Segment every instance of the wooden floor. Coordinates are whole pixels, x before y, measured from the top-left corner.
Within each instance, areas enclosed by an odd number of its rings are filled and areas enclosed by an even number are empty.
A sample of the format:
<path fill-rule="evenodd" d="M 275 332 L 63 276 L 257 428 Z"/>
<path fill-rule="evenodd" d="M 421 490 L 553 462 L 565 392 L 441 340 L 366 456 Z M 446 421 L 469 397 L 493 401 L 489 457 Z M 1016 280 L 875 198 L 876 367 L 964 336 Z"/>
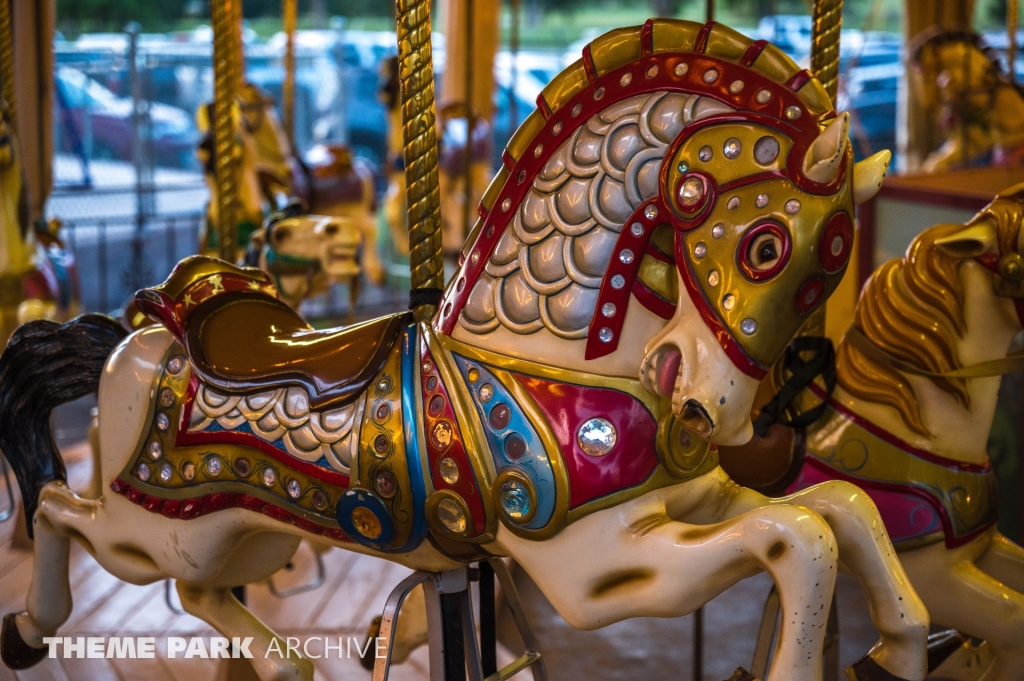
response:
<path fill-rule="evenodd" d="M 47 659 L 30 670 L 15 673 L 0 664 L 0 680 L 109 681 L 233 681 L 240 667 L 227 668 L 228 662 L 199 659 L 166 659 L 164 636 L 216 636 L 204 622 L 173 610 L 165 601 L 165 582 L 141 587 L 121 582 L 104 571 L 78 544 L 73 543 L 70 575 L 74 601 L 73 613 L 60 632 L 62 636 L 155 636 L 158 641 L 156 659 Z M 641 678 L 692 679 L 692 616 L 673 620 L 635 619 L 594 632 L 574 631 L 555 613 L 525 575 L 518 576 L 526 609 L 539 633 L 551 681 L 612 681 Z M 246 592 L 251 610 L 282 636 L 355 637 L 361 641 L 372 618 L 380 613 L 389 591 L 410 571 L 391 563 L 336 549 L 324 553 L 325 577 L 323 585 L 312 591 L 283 599 L 273 596 L 266 584 L 249 585 Z M 749 666 L 762 605 L 771 583 L 763 574 L 738 585 L 705 607 L 704 681 L 726 679 L 738 665 Z M 17 548 L 16 532 L 20 514 L 0 525 L 0 613 L 23 611 L 32 562 L 32 552 Z M 839 588 L 843 665 L 861 657 L 876 639 L 860 589 L 852 579 L 841 576 Z M 359 666 L 358 659 L 314 660 L 317 681 L 368 681 L 370 674 Z M 279 590 L 304 583 L 315 573 L 313 552 L 304 543 L 293 561 L 294 569 L 274 577 Z M 64 448 L 72 488 L 83 489 L 90 474 L 88 451 L 83 445 Z M 427 649 L 421 648 L 405 664 L 392 668 L 393 681 L 427 680 Z M 513 650 L 517 647 L 507 622 L 499 622 L 499 632 Z M 6 508 L 6 494 L 0 497 L 0 508 Z M 501 658 L 510 661 L 511 655 L 503 649 Z"/>

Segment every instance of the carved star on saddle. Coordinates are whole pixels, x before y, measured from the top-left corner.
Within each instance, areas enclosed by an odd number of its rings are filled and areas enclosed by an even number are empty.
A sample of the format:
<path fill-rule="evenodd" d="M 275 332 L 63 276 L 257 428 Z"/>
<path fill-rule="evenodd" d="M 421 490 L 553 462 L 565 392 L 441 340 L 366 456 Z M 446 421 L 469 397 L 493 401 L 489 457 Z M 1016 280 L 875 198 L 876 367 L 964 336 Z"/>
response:
<path fill-rule="evenodd" d="M 208 281 L 209 281 L 213 288 L 210 294 L 216 294 L 221 292 L 225 290 L 223 284 L 221 275 L 216 275 L 209 277 Z"/>
<path fill-rule="evenodd" d="M 247 285 L 250 290 L 254 291 L 258 291 L 260 290 L 260 286 L 259 282 L 254 281 L 250 281 Z"/>
<path fill-rule="evenodd" d="M 195 303 L 191 295 L 192 294 L 186 294 L 183 298 L 183 302 L 186 308 L 189 308 L 195 305 Z"/>

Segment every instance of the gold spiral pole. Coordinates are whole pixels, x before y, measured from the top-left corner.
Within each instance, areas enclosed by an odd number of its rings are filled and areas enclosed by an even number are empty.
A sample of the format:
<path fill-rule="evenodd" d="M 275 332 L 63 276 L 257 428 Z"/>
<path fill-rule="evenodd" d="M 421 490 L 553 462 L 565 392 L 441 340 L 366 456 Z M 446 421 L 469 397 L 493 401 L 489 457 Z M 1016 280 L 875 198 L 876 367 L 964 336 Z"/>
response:
<path fill-rule="evenodd" d="M 415 316 L 418 321 L 428 320 L 436 312 L 436 305 L 422 300 L 417 294 L 428 294 L 430 289 L 439 290 L 444 286 L 444 266 L 442 252 L 438 179 L 438 152 L 435 117 L 434 84 L 431 48 L 430 0 L 397 0 L 397 31 L 399 51 L 399 73 L 402 109 L 407 208 L 410 239 L 411 286 Z"/>
<path fill-rule="evenodd" d="M 812 75 L 821 83 L 834 107 L 838 92 L 840 52 L 840 33 L 842 21 L 843 0 L 815 0 L 812 15 L 812 42 L 810 58 Z M 818 336 L 826 336 L 826 307 L 822 306 L 807 319 L 799 335 Z"/>
<path fill-rule="evenodd" d="M 294 141 L 295 82 L 296 72 L 295 38 L 297 27 L 297 0 L 283 0 L 283 27 L 286 37 L 286 44 L 284 62 L 284 78 L 282 90 L 282 114 L 284 127 L 289 140 Z"/>
<path fill-rule="evenodd" d="M 11 21 L 10 2 L 6 0 L 0 0 L 0 94 L 7 106 L 10 124 L 13 128 L 16 120 L 16 109 L 14 75 L 13 38 L 13 30 Z"/>
<path fill-rule="evenodd" d="M 212 121 L 214 144 L 216 199 L 218 203 L 218 253 L 221 258 L 233 262 L 236 256 L 239 213 L 239 153 L 234 126 L 233 111 L 237 98 L 241 67 L 241 42 L 239 32 L 238 13 L 241 0 L 215 0 L 210 4 L 214 34 L 213 46 L 214 94 Z"/>

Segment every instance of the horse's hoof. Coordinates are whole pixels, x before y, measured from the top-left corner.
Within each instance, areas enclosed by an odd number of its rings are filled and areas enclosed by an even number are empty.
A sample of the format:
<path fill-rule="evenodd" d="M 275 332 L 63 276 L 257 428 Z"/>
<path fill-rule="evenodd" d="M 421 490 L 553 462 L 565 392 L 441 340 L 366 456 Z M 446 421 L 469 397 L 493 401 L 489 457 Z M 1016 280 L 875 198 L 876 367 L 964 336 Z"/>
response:
<path fill-rule="evenodd" d="M 17 614 L 11 613 L 3 618 L 2 632 L 0 632 L 0 658 L 9 669 L 16 670 L 22 670 L 32 667 L 47 656 L 48 648 L 35 648 L 26 643 L 18 631 L 15 618 Z"/>
<path fill-rule="evenodd" d="M 761 681 L 748 672 L 742 667 L 738 667 L 727 681 Z"/>
<path fill-rule="evenodd" d="M 863 658 L 846 670 L 846 675 L 850 681 L 908 681 L 893 674 L 881 667 L 874 659 L 866 654 Z"/>
<path fill-rule="evenodd" d="M 928 635 L 927 651 L 928 667 L 929 674 L 934 671 L 969 640 L 967 636 L 954 629 L 950 629 Z"/>
<path fill-rule="evenodd" d="M 373 619 L 368 630 L 367 637 L 365 644 L 365 650 L 359 651 L 362 653 L 360 659 L 361 666 L 368 671 L 373 671 L 376 660 L 376 645 L 371 646 L 370 643 L 375 641 L 380 632 L 382 618 L 378 616 Z"/>

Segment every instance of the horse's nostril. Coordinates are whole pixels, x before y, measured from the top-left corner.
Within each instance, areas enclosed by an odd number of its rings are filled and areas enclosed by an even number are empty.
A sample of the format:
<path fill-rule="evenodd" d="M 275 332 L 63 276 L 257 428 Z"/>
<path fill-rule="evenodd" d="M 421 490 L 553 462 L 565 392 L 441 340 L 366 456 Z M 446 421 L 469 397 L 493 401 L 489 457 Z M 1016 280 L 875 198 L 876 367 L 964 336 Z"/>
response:
<path fill-rule="evenodd" d="M 713 422 L 702 405 L 694 399 L 690 399 L 684 403 L 680 418 L 685 428 L 692 431 L 702 438 L 709 438 L 714 428 Z"/>
<path fill-rule="evenodd" d="M 325 231 L 328 236 L 333 236 L 337 234 L 339 230 L 339 226 L 331 224 L 326 227 Z"/>

